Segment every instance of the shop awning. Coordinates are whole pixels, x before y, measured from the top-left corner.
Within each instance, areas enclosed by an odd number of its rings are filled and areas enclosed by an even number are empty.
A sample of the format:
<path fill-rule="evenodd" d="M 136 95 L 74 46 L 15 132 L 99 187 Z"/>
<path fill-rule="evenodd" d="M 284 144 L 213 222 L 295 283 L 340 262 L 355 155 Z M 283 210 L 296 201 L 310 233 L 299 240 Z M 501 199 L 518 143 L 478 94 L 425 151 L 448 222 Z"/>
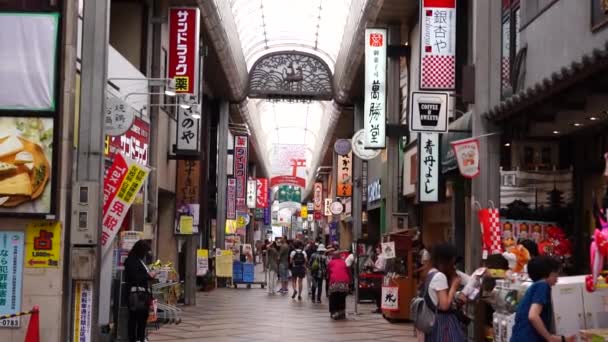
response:
<path fill-rule="evenodd" d="M 451 142 L 471 137 L 472 133 L 472 112 L 469 111 L 449 125 L 449 132 L 442 135 L 441 144 L 441 155 L 442 173 L 445 174 L 458 168 L 458 164 L 450 144 Z"/>

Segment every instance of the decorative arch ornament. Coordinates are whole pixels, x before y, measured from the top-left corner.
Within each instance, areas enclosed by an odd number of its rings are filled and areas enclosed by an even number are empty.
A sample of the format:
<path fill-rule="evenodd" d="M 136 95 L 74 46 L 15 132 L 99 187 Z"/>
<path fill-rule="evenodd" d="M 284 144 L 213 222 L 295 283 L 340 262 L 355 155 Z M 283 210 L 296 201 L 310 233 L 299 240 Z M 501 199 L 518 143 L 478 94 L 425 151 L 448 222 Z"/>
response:
<path fill-rule="evenodd" d="M 257 60 L 249 73 L 249 98 L 256 98 L 290 100 L 329 100 L 333 99 L 332 75 L 329 67 L 321 58 L 309 53 L 294 51 L 284 51 L 267 54 Z"/>

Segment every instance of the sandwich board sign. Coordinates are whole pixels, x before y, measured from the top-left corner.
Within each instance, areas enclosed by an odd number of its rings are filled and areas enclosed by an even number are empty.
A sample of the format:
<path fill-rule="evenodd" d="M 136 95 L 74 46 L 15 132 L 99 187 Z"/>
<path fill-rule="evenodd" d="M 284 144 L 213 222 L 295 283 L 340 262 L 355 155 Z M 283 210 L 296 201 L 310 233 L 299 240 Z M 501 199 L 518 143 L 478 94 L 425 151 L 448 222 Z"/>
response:
<path fill-rule="evenodd" d="M 443 133 L 448 131 L 448 108 L 449 94 L 446 92 L 412 92 L 411 101 L 409 123 L 410 130 L 416 132 L 428 132 Z"/>

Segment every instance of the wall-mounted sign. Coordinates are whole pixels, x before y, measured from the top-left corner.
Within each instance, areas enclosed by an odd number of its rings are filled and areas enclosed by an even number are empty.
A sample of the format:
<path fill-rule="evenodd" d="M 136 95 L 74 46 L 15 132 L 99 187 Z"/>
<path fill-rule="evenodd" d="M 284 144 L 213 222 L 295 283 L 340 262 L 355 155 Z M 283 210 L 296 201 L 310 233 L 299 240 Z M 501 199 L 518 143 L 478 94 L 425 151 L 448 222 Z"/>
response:
<path fill-rule="evenodd" d="M 236 180 L 236 207 L 237 211 L 247 211 L 246 197 L 248 157 L 248 137 L 246 136 L 238 135 L 234 137 L 234 176 Z"/>
<path fill-rule="evenodd" d="M 281 185 L 288 185 L 297 186 L 303 188 L 305 188 L 306 180 L 303 178 L 295 176 L 278 176 L 276 177 L 272 177 L 270 181 L 270 186 L 273 187 Z"/>
<path fill-rule="evenodd" d="M 334 151 L 339 155 L 346 155 L 350 153 L 351 151 L 351 144 L 350 140 L 346 139 L 337 139 L 335 143 L 334 144 Z"/>
<path fill-rule="evenodd" d="M 418 153 L 419 169 L 418 173 L 419 177 L 418 184 L 418 196 L 419 202 L 439 202 L 439 168 L 440 164 L 439 141 L 439 134 L 435 133 L 419 133 L 418 140 Z"/>
<path fill-rule="evenodd" d="M 372 203 L 374 202 L 382 199 L 381 185 L 381 181 L 382 180 L 378 179 L 369 183 L 367 187 L 367 197 L 368 203 Z"/>
<path fill-rule="evenodd" d="M 227 211 L 226 216 L 227 220 L 236 220 L 236 179 L 230 176 L 227 181 Z"/>
<path fill-rule="evenodd" d="M 395 244 L 394 240 L 389 242 L 383 243 L 381 244 L 382 254 L 383 254 L 385 259 L 392 259 L 396 257 Z"/>
<path fill-rule="evenodd" d="M 15 231 L 4 231 L 0 233 L 0 315 L 4 315 L 16 313 L 21 311 L 22 285 L 24 258 L 24 233 Z M 20 325 L 20 317 L 0 320 L 0 327 L 18 328 Z M 56 244 L 59 245 L 61 237 L 60 234 L 57 238 Z"/>
<path fill-rule="evenodd" d="M 365 130 L 361 129 L 353 135 L 352 142 L 352 150 L 359 159 L 366 160 L 370 160 L 376 158 L 383 151 L 379 149 L 365 149 Z"/>
<path fill-rule="evenodd" d="M 385 149 L 386 139 L 386 53 L 388 41 L 387 30 L 383 28 L 368 28 L 365 32 L 365 75 L 364 114 L 365 148 L 376 149 Z"/>
<path fill-rule="evenodd" d="M 148 165 L 149 140 L 150 124 L 140 118 L 136 117 L 133 124 L 127 132 L 120 136 L 106 136 L 105 143 L 105 156 L 112 161 L 116 155 L 120 153 L 133 160 L 139 164 L 144 165 Z"/>
<path fill-rule="evenodd" d="M 330 210 L 331 214 L 335 215 L 339 215 L 344 211 L 344 207 L 342 203 L 338 201 L 333 201 L 330 206 Z"/>
<path fill-rule="evenodd" d="M 410 130 L 416 132 L 447 132 L 448 128 L 448 108 L 449 94 L 440 92 L 412 92 L 411 101 L 411 114 L 409 117 L 409 122 Z"/>
<path fill-rule="evenodd" d="M 464 178 L 474 178 L 480 173 L 479 164 L 480 160 L 479 153 L 479 140 L 475 138 L 471 139 L 467 139 L 455 141 L 450 143 L 454 151 L 458 164 L 459 171 Z"/>
<path fill-rule="evenodd" d="M 90 281 L 75 281 L 74 288 L 74 303 L 73 314 L 74 318 L 73 329 L 74 329 L 72 342 L 90 342 L 91 340 L 92 317 L 93 307 L 92 308 L 94 294 L 93 289 L 93 283 Z"/>
<path fill-rule="evenodd" d="M 268 179 L 266 178 L 258 178 L 256 181 L 257 190 L 256 191 L 256 207 L 259 208 L 264 208 L 268 207 Z"/>
<path fill-rule="evenodd" d="M 301 201 L 301 192 L 302 192 L 300 187 L 284 185 L 279 187 L 278 194 L 278 199 L 279 203 L 288 202 L 293 202 L 300 203 Z"/>
<path fill-rule="evenodd" d="M 326 216 L 330 216 L 332 215 L 331 210 L 331 206 L 332 202 L 333 202 L 331 198 L 325 198 L 324 201 L 324 215 Z"/>
<path fill-rule="evenodd" d="M 247 192 L 246 203 L 248 208 L 252 209 L 256 207 L 257 183 L 256 179 L 251 179 L 247 181 Z"/>
<path fill-rule="evenodd" d="M 349 154 L 343 155 L 339 155 L 337 159 L 337 172 L 336 193 L 338 197 L 348 197 L 352 196 L 352 152 L 347 153 Z"/>
<path fill-rule="evenodd" d="M 200 166 L 200 162 L 197 160 L 178 160 L 177 163 L 176 198 L 176 203 L 178 206 L 183 203 L 192 204 L 199 203 L 199 186 Z"/>
<path fill-rule="evenodd" d="M 200 116 L 200 106 L 192 106 L 189 108 L 185 109 L 180 106 L 178 109 L 177 121 L 176 126 L 177 126 L 176 141 L 176 155 L 195 154 L 199 152 Z"/>
<path fill-rule="evenodd" d="M 307 204 L 307 208 L 308 212 L 312 213 L 314 210 L 314 204 L 312 202 L 308 202 Z"/>
<path fill-rule="evenodd" d="M 300 217 L 303 219 L 307 219 L 309 215 L 307 206 L 302 204 L 300 212 Z"/>
<path fill-rule="evenodd" d="M 420 89 L 441 89 L 450 90 L 455 88 L 456 48 L 456 0 L 422 0 L 422 5 L 420 8 L 420 61 Z"/>
<path fill-rule="evenodd" d="M 196 275 L 199 276 L 204 276 L 208 273 L 209 269 L 209 250 L 205 249 L 197 249 L 197 266 Z"/>
<path fill-rule="evenodd" d="M 136 115 L 136 111 L 132 108 L 124 101 L 118 97 L 106 91 L 105 113 L 104 122 L 104 133 L 109 136 L 119 136 L 125 133 L 129 130 L 135 119 Z"/>
<path fill-rule="evenodd" d="M 168 66 L 168 78 L 175 80 L 175 92 L 182 94 L 196 94 L 197 88 L 198 64 L 199 60 L 200 20 L 200 12 L 198 8 L 192 7 L 173 7 L 169 9 L 169 43 Z"/>
<path fill-rule="evenodd" d="M 61 236 L 61 223 L 57 221 L 50 221 L 42 220 L 29 223 L 26 227 L 25 260 L 25 267 L 30 268 L 59 268 Z"/>
<path fill-rule="evenodd" d="M 314 184 L 313 197 L 314 211 L 317 212 L 321 212 L 323 209 L 323 184 L 319 182 L 318 182 Z"/>

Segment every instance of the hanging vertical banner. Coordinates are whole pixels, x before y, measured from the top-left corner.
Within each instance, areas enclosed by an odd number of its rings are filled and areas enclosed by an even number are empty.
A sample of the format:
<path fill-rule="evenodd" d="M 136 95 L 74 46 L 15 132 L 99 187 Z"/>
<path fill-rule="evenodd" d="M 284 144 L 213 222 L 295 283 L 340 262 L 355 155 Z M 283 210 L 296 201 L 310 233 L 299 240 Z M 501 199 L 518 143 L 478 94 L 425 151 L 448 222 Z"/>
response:
<path fill-rule="evenodd" d="M 480 172 L 479 164 L 480 160 L 479 153 L 479 140 L 474 138 L 472 139 L 467 139 L 450 142 L 457 159 L 459 170 L 462 176 L 466 178 L 475 178 Z"/>
<path fill-rule="evenodd" d="M 331 198 L 325 198 L 324 203 L 324 215 L 327 216 L 332 216 L 331 209 L 331 205 L 333 202 Z"/>
<path fill-rule="evenodd" d="M 271 206 L 272 198 L 272 191 L 269 187 L 267 194 L 267 201 L 266 205 L 263 209 L 263 213 L 264 217 L 263 216 L 263 221 L 266 226 L 270 225 L 272 220 Z"/>
<path fill-rule="evenodd" d="M 21 311 L 22 285 L 24 257 L 24 233 L 15 231 L 5 231 L 0 233 L 0 316 L 10 314 L 16 313 Z M 6 319 L 0 320 L 0 328 L 16 328 L 20 327 L 20 317 Z"/>
<path fill-rule="evenodd" d="M 300 217 L 303 219 L 307 219 L 309 214 L 308 211 L 308 207 L 306 205 L 302 205 L 301 208 L 300 213 Z"/>
<path fill-rule="evenodd" d="M 365 137 L 364 147 L 371 149 L 381 149 L 385 148 L 386 140 L 386 78 L 386 68 L 387 30 L 382 28 L 368 28 L 365 32 L 365 72 L 364 125 Z"/>
<path fill-rule="evenodd" d="M 314 211 L 317 212 L 322 212 L 323 210 L 323 184 L 319 182 L 318 182 L 314 184 L 313 200 L 314 206 Z"/>
<path fill-rule="evenodd" d="M 456 47 L 456 0 L 422 0 L 422 3 L 419 22 L 421 23 L 420 38 L 420 89 L 436 89 L 450 90 L 455 89 Z"/>
<path fill-rule="evenodd" d="M 199 202 L 199 183 L 201 171 L 199 160 L 177 160 L 177 169 L 176 202 L 178 205 L 182 203 L 194 204 Z"/>
<path fill-rule="evenodd" d="M 252 209 L 256 208 L 257 196 L 257 182 L 255 179 L 251 179 L 247 181 L 247 192 L 246 203 L 248 208 Z"/>
<path fill-rule="evenodd" d="M 227 183 L 227 207 L 226 205 L 227 211 L 226 216 L 227 220 L 236 220 L 236 179 L 232 177 L 229 177 Z"/>
<path fill-rule="evenodd" d="M 200 17 L 200 12 L 198 8 L 192 7 L 173 7 L 169 9 L 169 44 L 168 67 L 168 73 L 167 78 L 175 80 L 175 92 L 179 94 L 197 94 L 197 81 L 199 57 Z"/>
<path fill-rule="evenodd" d="M 119 230 L 126 215 L 136 196 L 139 192 L 149 173 L 150 169 L 134 161 L 119 154 L 115 157 L 114 162 L 104 177 L 104 190 L 103 223 L 101 240 L 102 256 L 110 249 L 116 235 Z"/>
<path fill-rule="evenodd" d="M 236 211 L 247 211 L 246 197 L 247 177 L 248 149 L 248 137 L 245 136 L 238 135 L 234 137 L 234 172 L 233 174 L 236 181 Z"/>
<path fill-rule="evenodd" d="M 419 133 L 418 139 L 419 171 L 418 190 L 419 202 L 439 202 L 439 168 L 440 164 L 439 155 L 439 134 L 433 133 Z"/>
<path fill-rule="evenodd" d="M 74 304 L 73 311 L 74 315 L 73 334 L 72 342 L 91 342 L 92 311 L 93 295 L 93 285 L 91 281 L 76 281 L 74 285 Z"/>
<path fill-rule="evenodd" d="M 345 155 L 338 155 L 337 176 L 337 181 L 336 183 L 337 187 L 336 191 L 337 197 L 348 197 L 352 196 L 352 151 Z"/>
<path fill-rule="evenodd" d="M 266 178 L 258 178 L 256 182 L 257 187 L 256 196 L 256 207 L 259 208 L 264 208 L 268 207 L 268 179 Z"/>
<path fill-rule="evenodd" d="M 178 107 L 177 121 L 176 126 L 177 131 L 176 136 L 176 155 L 195 154 L 199 152 L 200 115 L 201 117 L 200 106 L 194 105 L 186 109 L 181 107 Z"/>

